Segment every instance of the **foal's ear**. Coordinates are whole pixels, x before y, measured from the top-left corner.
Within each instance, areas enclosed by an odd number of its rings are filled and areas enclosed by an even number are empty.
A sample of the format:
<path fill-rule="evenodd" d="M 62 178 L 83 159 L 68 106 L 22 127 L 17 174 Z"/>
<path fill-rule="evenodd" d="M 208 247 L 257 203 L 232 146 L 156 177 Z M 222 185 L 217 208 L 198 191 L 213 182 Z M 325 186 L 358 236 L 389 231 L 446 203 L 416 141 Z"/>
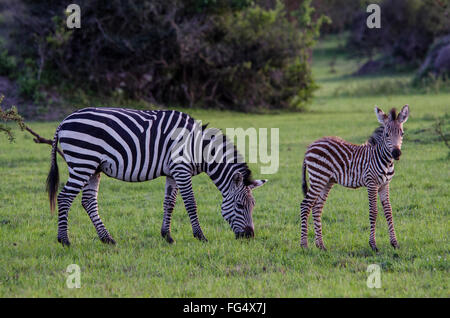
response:
<path fill-rule="evenodd" d="M 267 179 L 263 179 L 261 180 L 257 180 L 251 181 L 253 182 L 249 185 L 250 189 L 254 189 L 259 187 L 265 184 L 268 180 Z"/>
<path fill-rule="evenodd" d="M 397 121 L 400 123 L 402 123 L 406 122 L 409 116 L 409 106 L 407 105 L 405 105 L 399 113 L 397 117 Z"/>
<path fill-rule="evenodd" d="M 384 125 L 388 119 L 388 117 L 382 110 L 375 106 L 375 113 L 379 122 L 379 123 Z"/>
<path fill-rule="evenodd" d="M 238 172 L 234 174 L 232 178 L 232 181 L 235 186 L 238 186 L 242 184 L 243 182 L 243 177 L 241 173 L 239 172 Z"/>

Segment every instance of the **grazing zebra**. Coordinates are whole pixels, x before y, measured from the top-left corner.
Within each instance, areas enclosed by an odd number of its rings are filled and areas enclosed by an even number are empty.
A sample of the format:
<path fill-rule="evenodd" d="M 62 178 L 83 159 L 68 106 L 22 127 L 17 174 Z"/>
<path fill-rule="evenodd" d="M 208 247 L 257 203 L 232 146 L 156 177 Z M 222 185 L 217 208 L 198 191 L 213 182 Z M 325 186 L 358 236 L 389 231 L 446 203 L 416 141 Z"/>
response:
<path fill-rule="evenodd" d="M 407 121 L 409 114 L 409 108 L 406 104 L 397 116 L 395 109 L 390 110 L 389 116 L 375 106 L 375 111 L 380 125 L 366 143 L 361 145 L 355 145 L 337 137 L 326 137 L 313 142 L 307 149 L 303 163 L 303 182 L 302 186 L 305 197 L 301 204 L 301 246 L 306 248 L 308 244 L 307 237 L 308 218 L 311 208 L 313 216 L 316 247 L 326 250 L 322 238 L 322 231 L 321 218 L 322 210 L 330 190 L 335 183 L 351 188 L 367 187 L 368 191 L 369 205 L 370 235 L 369 244 L 374 251 L 378 251 L 375 239 L 375 229 L 377 213 L 377 193 L 379 195 L 388 224 L 391 245 L 396 249 L 398 245 L 394 228 L 391 205 L 389 201 L 389 184 L 394 174 L 394 159 L 399 160 L 401 153 L 401 148 L 403 136 L 403 123 Z M 306 181 L 306 170 L 308 171 L 310 186 L 309 190 Z"/>
<path fill-rule="evenodd" d="M 73 113 L 63 120 L 57 129 L 53 140 L 50 171 L 47 180 L 47 190 L 49 195 L 51 211 L 55 209 L 59 180 L 59 174 L 56 157 L 57 145 L 59 140 L 69 171 L 68 181 L 57 197 L 58 207 L 58 241 L 64 245 L 70 245 L 68 237 L 68 213 L 72 203 L 78 193 L 82 190 L 82 205 L 87 212 L 101 241 L 105 243 L 116 244 L 105 227 L 98 213 L 97 197 L 101 172 L 109 176 L 123 181 L 136 182 L 151 180 L 161 176 L 166 176 L 165 197 L 163 204 L 164 213 L 161 234 L 169 243 L 173 242 L 171 235 L 171 220 L 177 194 L 179 189 L 189 216 L 194 236 L 200 240 L 206 240 L 199 223 L 196 204 L 192 187 L 191 177 L 202 172 L 206 172 L 223 195 L 222 214 L 237 237 L 252 237 L 254 233 L 252 211 L 255 203 L 251 190 L 262 185 L 267 180 L 253 180 L 249 168 L 230 141 L 225 138 L 206 138 L 209 130 L 184 113 L 176 111 L 144 111 L 116 108 L 86 108 Z M 187 154 L 196 145 L 200 145 L 200 152 L 209 151 L 215 160 L 196 160 Z"/>

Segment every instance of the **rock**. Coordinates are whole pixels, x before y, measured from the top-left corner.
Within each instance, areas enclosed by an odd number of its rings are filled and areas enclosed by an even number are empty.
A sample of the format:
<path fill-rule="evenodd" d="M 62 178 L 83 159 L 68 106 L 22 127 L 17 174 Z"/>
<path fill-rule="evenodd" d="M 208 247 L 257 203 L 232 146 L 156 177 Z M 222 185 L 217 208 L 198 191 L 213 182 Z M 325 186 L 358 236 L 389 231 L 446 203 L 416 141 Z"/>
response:
<path fill-rule="evenodd" d="M 441 49 L 438 53 L 435 61 L 434 62 L 434 69 L 437 75 L 440 75 L 446 73 L 450 73 L 450 44 Z"/>
<path fill-rule="evenodd" d="M 415 80 L 420 80 L 428 77 L 432 75 L 436 77 L 446 74 L 450 75 L 450 34 L 439 38 L 435 40 L 428 51 L 427 55 L 424 61 L 418 71 Z"/>

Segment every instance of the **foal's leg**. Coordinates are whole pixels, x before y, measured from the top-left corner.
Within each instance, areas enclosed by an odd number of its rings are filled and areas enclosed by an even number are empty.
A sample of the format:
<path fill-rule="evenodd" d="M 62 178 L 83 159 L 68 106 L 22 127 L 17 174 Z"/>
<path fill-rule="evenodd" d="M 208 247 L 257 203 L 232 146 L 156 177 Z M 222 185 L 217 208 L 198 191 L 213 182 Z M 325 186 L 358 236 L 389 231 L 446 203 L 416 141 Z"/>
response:
<path fill-rule="evenodd" d="M 309 184 L 311 185 L 304 199 L 301 204 L 301 246 L 307 249 L 308 245 L 308 237 L 307 239 L 308 231 L 308 219 L 311 209 L 318 197 L 322 190 L 322 188 L 318 186 Z"/>
<path fill-rule="evenodd" d="M 395 248 L 399 247 L 396 236 L 394 226 L 392 214 L 392 210 L 391 205 L 389 199 L 389 184 L 387 183 L 379 188 L 379 194 L 380 200 L 382 204 L 384 212 L 388 225 L 390 240 L 391 245 Z"/>
<path fill-rule="evenodd" d="M 369 184 L 367 187 L 368 191 L 369 205 L 369 213 L 370 229 L 370 233 L 369 244 L 374 251 L 378 253 L 378 249 L 376 245 L 375 233 L 377 214 L 378 214 L 377 203 L 377 199 L 378 187 L 374 184 Z"/>
<path fill-rule="evenodd" d="M 322 231 L 321 216 L 324 204 L 325 204 L 328 194 L 331 189 L 333 185 L 333 183 L 328 183 L 323 189 L 317 199 L 312 209 L 312 213 L 314 222 L 315 240 L 315 243 L 317 247 L 321 249 L 326 250 L 326 249 L 323 242 L 322 235 Z"/>
<path fill-rule="evenodd" d="M 98 213 L 98 203 L 97 198 L 100 179 L 100 173 L 95 173 L 89 180 L 87 184 L 83 188 L 82 201 L 82 205 L 88 214 L 95 228 L 100 239 L 103 243 L 116 244 L 115 240 L 111 236 L 105 227 Z"/>
<path fill-rule="evenodd" d="M 166 178 L 165 193 L 165 197 L 163 205 L 164 211 L 163 221 L 161 231 L 161 235 L 170 243 L 175 242 L 171 236 L 171 222 L 172 214 L 176 201 L 176 197 L 178 192 L 178 188 L 176 183 L 174 179 L 168 176 Z"/>

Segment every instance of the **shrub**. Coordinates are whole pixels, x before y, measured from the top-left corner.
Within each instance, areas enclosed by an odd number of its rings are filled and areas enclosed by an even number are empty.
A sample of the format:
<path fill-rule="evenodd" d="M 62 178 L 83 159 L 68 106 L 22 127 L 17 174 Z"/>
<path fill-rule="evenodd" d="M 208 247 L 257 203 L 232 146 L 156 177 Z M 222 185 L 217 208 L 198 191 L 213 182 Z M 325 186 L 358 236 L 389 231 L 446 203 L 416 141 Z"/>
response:
<path fill-rule="evenodd" d="M 354 0 L 350 1 L 346 0 L 313 0 L 312 5 L 316 10 L 316 16 L 324 15 L 330 18 L 330 23 L 322 24 L 321 33 L 326 34 L 334 34 L 342 32 L 351 28 L 355 16 L 365 10 L 368 4 L 371 3 L 378 2 L 373 0 Z"/>
<path fill-rule="evenodd" d="M 31 58 L 35 61 L 35 73 L 39 81 L 53 85 L 62 83 L 71 89 L 75 86 L 97 93 L 111 95 L 119 91 L 124 98 L 144 99 L 152 103 L 226 108 L 246 111 L 261 108 L 302 108 L 310 98 L 315 87 L 308 64 L 309 52 L 323 19 L 311 20 L 312 11 L 308 0 L 303 1 L 297 10 L 288 12 L 279 0 L 267 8 L 246 0 L 209 1 L 205 0 L 107 1 L 78 1 L 81 8 L 81 29 L 68 30 L 65 26 L 64 10 L 67 3 L 63 1 L 54 2 L 22 0 L 27 9 L 17 15 L 19 23 L 13 36 L 14 44 L 21 48 L 17 52 L 22 59 Z"/>
<path fill-rule="evenodd" d="M 14 57 L 9 55 L 7 50 L 2 48 L 0 44 L 0 75 L 3 76 L 12 76 L 12 75 L 15 71 L 17 64 L 16 66 L 16 61 Z"/>

